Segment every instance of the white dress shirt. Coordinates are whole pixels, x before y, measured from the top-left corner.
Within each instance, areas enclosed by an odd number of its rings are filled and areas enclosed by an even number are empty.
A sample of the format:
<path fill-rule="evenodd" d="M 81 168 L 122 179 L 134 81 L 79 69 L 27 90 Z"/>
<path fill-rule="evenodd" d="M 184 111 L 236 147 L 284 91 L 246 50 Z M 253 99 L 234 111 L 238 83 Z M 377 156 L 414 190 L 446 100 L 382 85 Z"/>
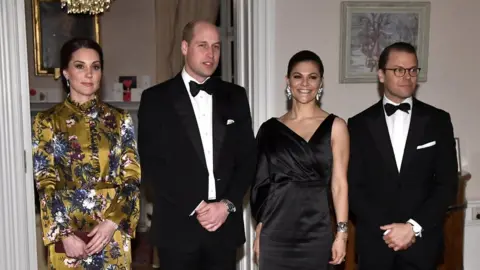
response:
<path fill-rule="evenodd" d="M 413 109 L 412 103 L 412 99 L 411 97 L 401 102 L 410 104 L 411 109 L 409 113 L 399 110 L 390 116 L 388 116 L 384 110 L 387 125 L 393 149 L 397 166 L 398 171 L 400 171 L 406 142 L 408 134 L 410 123 L 411 117 L 411 113 Z M 383 105 L 389 103 L 397 106 L 399 104 L 393 102 L 384 95 L 383 101 Z"/>
<path fill-rule="evenodd" d="M 189 75 L 184 68 L 181 74 L 191 102 L 195 115 L 200 134 L 207 167 L 209 176 L 208 177 L 208 200 L 216 200 L 216 189 L 213 171 L 213 141 L 212 106 L 212 96 L 204 91 L 200 91 L 195 97 L 191 96 L 189 82 L 193 81 L 200 84 L 205 82 L 210 78 L 208 78 L 203 82 L 199 82 Z"/>
<path fill-rule="evenodd" d="M 413 108 L 413 101 L 412 97 L 410 97 L 401 102 L 410 104 L 411 109 L 410 109 L 409 113 L 399 110 L 390 116 L 388 116 L 384 109 L 385 117 L 391 142 L 395 157 L 397 168 L 400 173 L 407 137 L 410 125 Z M 418 223 L 411 219 L 406 222 L 411 224 L 416 235 L 421 237 L 421 233 L 422 227 Z M 390 100 L 384 95 L 383 101 L 383 105 L 389 103 L 398 106 L 399 104 L 394 102 Z"/>

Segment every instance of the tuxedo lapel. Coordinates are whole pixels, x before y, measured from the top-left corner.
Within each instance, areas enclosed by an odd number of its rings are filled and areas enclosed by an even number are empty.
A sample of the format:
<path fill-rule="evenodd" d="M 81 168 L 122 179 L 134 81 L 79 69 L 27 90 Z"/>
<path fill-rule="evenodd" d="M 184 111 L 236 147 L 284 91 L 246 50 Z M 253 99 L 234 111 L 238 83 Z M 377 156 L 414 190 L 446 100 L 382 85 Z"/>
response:
<path fill-rule="evenodd" d="M 428 117 L 425 113 L 424 108 L 422 103 L 415 99 L 413 99 L 412 113 L 410 123 L 410 125 L 406 142 L 404 154 L 402 161 L 401 167 L 401 171 L 405 170 L 405 169 L 408 164 L 412 159 L 414 155 L 417 150 L 416 148 L 420 141 L 424 132 L 424 130 Z"/>
<path fill-rule="evenodd" d="M 199 158 L 203 163 L 206 167 L 206 162 L 199 130 L 192 105 L 182 78 L 180 73 L 175 78 L 172 84 L 172 89 L 170 89 L 174 106 L 186 131 L 187 134 L 192 143 Z"/>
<path fill-rule="evenodd" d="M 370 119 L 369 124 L 369 129 L 375 142 L 377 148 L 380 152 L 382 156 L 386 166 L 387 170 L 394 172 L 398 174 L 398 169 L 396 164 L 395 157 L 388 129 L 385 118 L 382 101 L 380 101 L 374 108 L 375 112 Z"/>
<path fill-rule="evenodd" d="M 213 139 L 213 162 L 214 170 L 218 167 L 220 155 L 224 139 L 226 128 L 226 120 L 223 115 L 227 100 L 225 96 L 227 92 L 223 92 L 219 87 L 219 82 L 215 82 L 211 87 L 213 87 L 212 101 L 213 105 L 212 113 Z"/>

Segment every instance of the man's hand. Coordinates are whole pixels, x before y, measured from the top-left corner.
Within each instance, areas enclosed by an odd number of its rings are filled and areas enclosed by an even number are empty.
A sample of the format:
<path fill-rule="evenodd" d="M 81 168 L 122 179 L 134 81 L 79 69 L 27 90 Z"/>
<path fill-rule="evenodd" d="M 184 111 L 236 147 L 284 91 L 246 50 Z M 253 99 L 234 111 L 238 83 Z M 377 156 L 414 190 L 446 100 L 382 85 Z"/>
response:
<path fill-rule="evenodd" d="M 412 228 L 412 225 L 407 223 L 395 223 L 387 225 L 381 226 L 380 229 L 387 231 L 383 238 L 386 244 L 395 251 L 404 250 L 408 249 L 415 241 L 415 235 Z"/>
<path fill-rule="evenodd" d="M 202 226 L 207 230 L 211 232 L 216 231 L 219 227 L 223 225 L 226 220 L 228 216 L 228 209 L 226 205 L 222 202 L 215 202 L 211 203 L 205 204 L 199 207 L 196 211 L 197 215 L 197 219 Z"/>

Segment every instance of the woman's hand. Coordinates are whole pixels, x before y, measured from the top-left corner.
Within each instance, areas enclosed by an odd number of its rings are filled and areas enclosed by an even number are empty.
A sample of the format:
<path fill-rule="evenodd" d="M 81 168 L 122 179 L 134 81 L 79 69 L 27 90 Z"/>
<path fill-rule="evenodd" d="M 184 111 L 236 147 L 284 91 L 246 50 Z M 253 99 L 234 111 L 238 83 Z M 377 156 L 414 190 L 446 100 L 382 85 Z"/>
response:
<path fill-rule="evenodd" d="M 109 220 L 106 220 L 99 224 L 89 233 L 88 237 L 94 237 L 90 241 L 86 246 L 86 251 L 88 255 L 92 255 L 97 253 L 104 249 L 105 247 L 110 241 L 114 233 L 118 226 L 113 222 Z"/>
<path fill-rule="evenodd" d="M 260 249 L 260 236 L 263 224 L 264 223 L 259 223 L 256 228 L 256 235 L 253 246 L 254 255 L 254 259 L 257 264 L 259 263 Z"/>
<path fill-rule="evenodd" d="M 71 235 L 61 240 L 62 241 L 65 251 L 67 257 L 72 258 L 83 259 L 88 257 L 88 255 L 86 252 L 86 245 L 83 240 L 74 235 Z"/>
<path fill-rule="evenodd" d="M 253 247 L 254 255 L 255 262 L 258 264 L 259 262 L 259 257 L 260 253 L 259 249 L 260 241 L 260 237 L 261 236 L 257 235 L 254 241 Z"/>
<path fill-rule="evenodd" d="M 341 264 L 345 259 L 346 254 L 347 234 L 342 232 L 338 232 L 335 238 L 332 248 L 331 253 L 332 251 L 332 259 L 329 264 L 337 265 Z"/>

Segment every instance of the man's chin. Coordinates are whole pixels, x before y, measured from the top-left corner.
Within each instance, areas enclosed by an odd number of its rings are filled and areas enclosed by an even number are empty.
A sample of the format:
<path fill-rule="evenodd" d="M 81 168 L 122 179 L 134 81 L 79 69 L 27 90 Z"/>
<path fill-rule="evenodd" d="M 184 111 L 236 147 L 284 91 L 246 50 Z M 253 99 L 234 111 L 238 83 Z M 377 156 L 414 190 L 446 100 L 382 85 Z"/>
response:
<path fill-rule="evenodd" d="M 210 77 L 213 75 L 213 72 L 209 73 L 208 73 L 203 76 L 207 78 Z"/>
<path fill-rule="evenodd" d="M 415 92 L 415 90 L 409 89 L 401 89 L 400 91 L 400 95 L 398 96 L 401 96 L 403 98 L 408 98 L 412 96 Z"/>
<path fill-rule="evenodd" d="M 205 77 L 209 77 L 213 75 L 217 67 L 204 67 L 201 71 Z"/>

